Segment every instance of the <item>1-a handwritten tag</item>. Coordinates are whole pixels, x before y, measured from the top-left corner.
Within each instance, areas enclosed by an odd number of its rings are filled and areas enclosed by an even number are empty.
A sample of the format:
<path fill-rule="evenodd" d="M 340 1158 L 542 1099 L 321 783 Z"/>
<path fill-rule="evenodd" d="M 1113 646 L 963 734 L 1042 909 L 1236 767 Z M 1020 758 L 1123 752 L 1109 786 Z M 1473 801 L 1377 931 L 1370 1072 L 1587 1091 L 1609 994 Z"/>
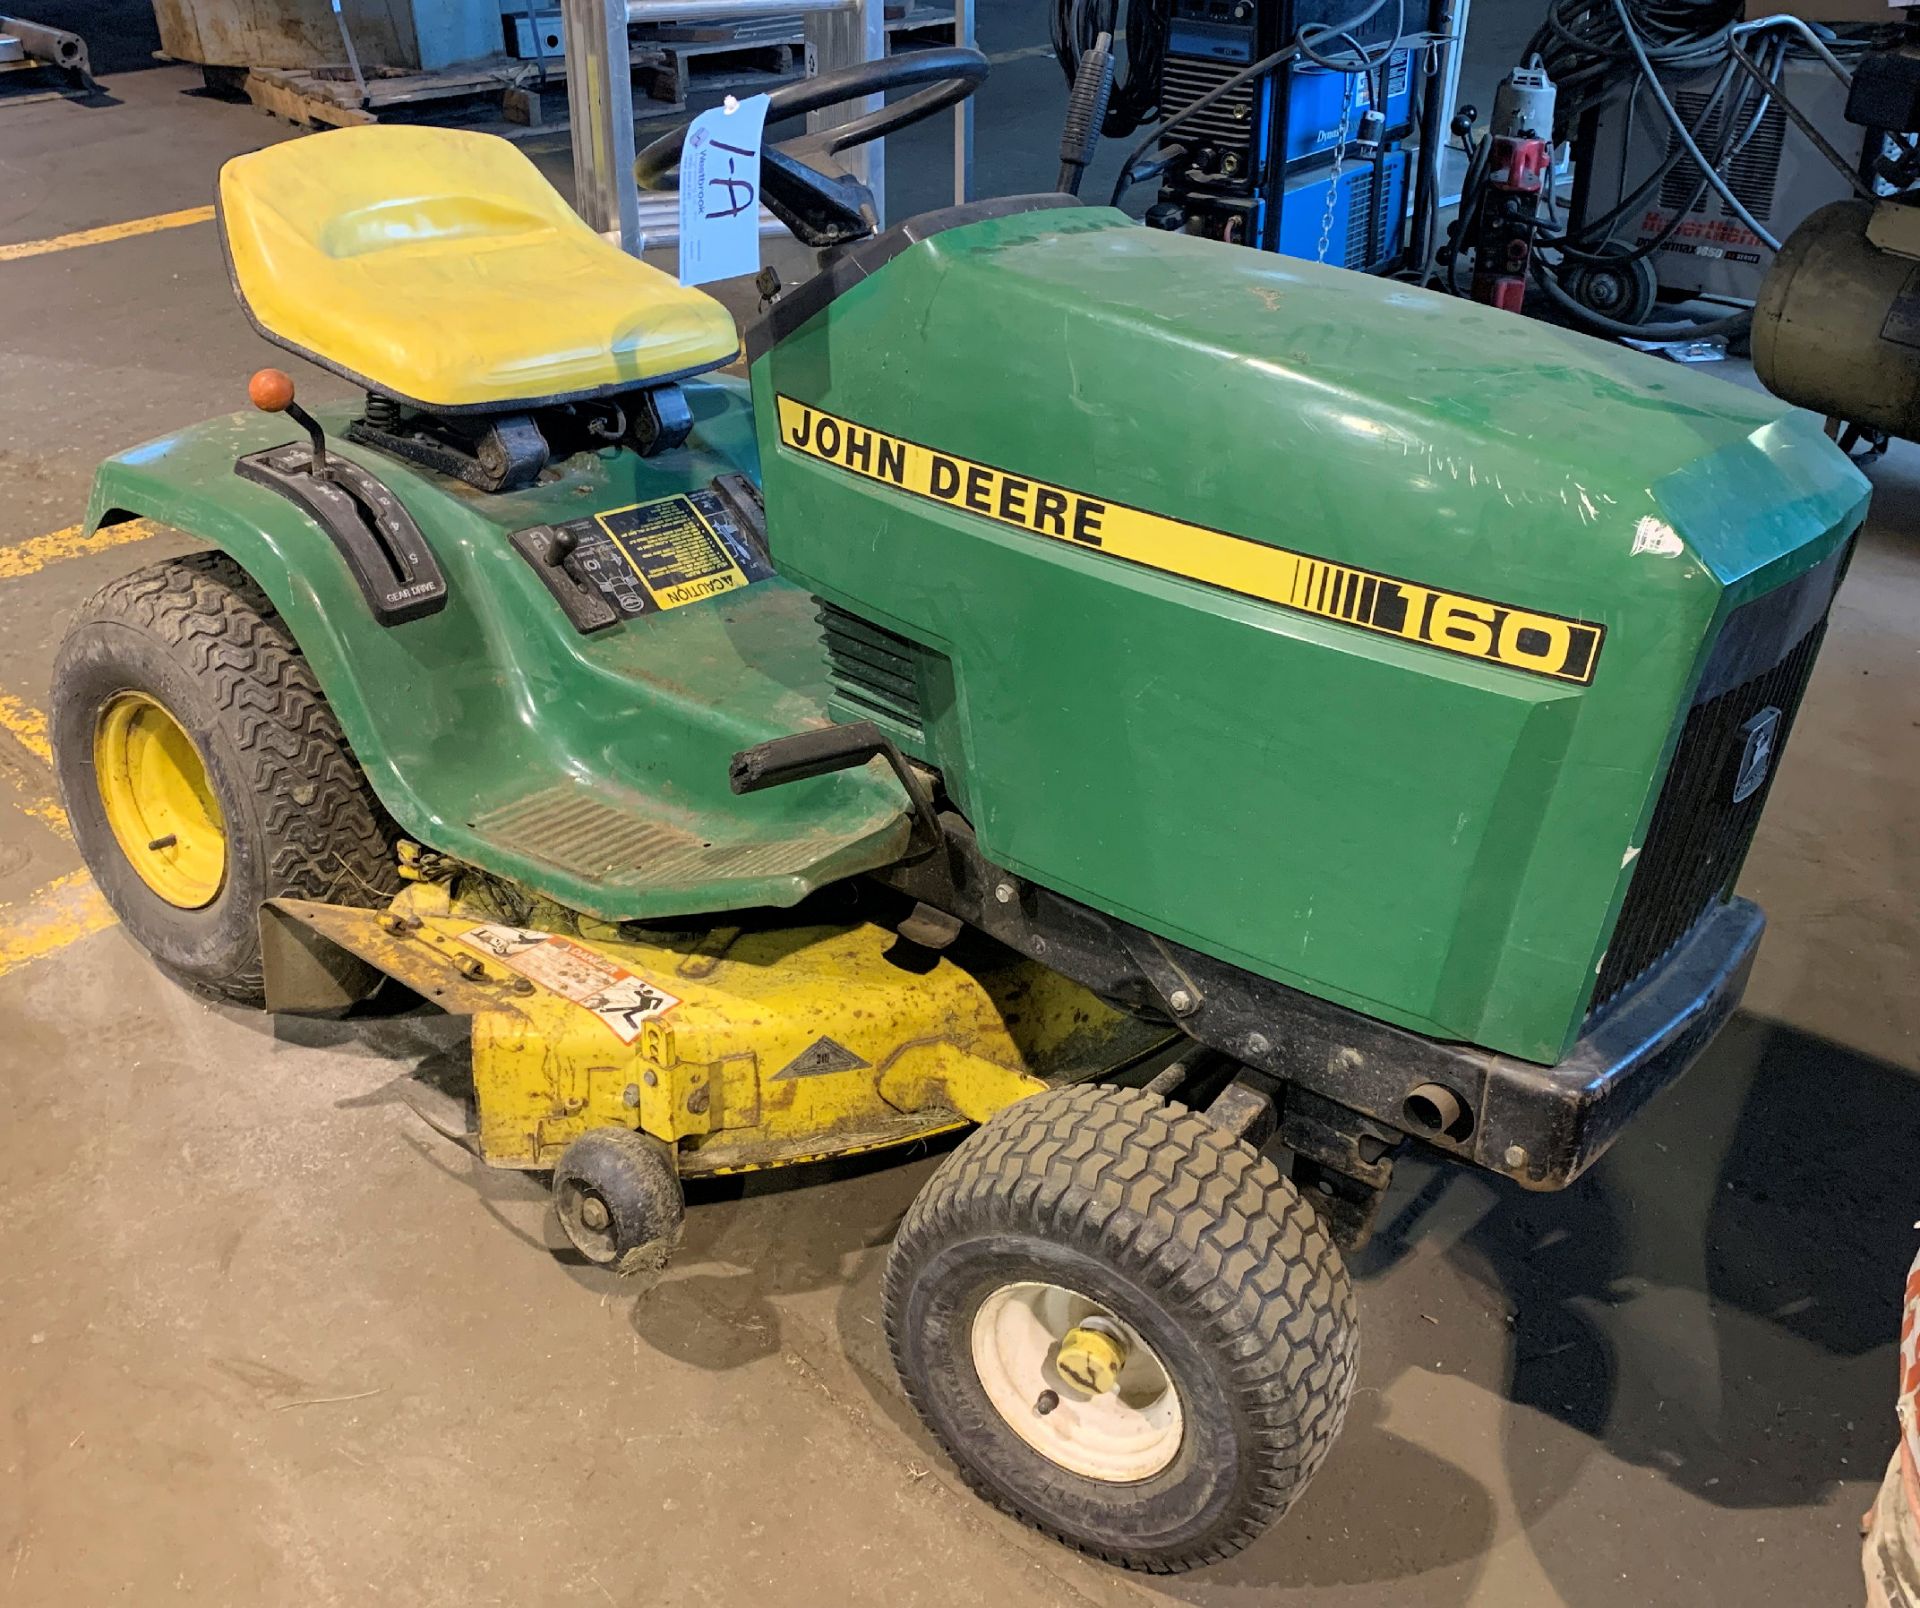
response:
<path fill-rule="evenodd" d="M 762 93 L 739 102 L 730 97 L 725 104 L 696 116 L 684 143 L 680 167 L 680 284 L 691 286 L 757 272 L 760 265 L 759 207 L 761 142 L 769 97 Z"/>

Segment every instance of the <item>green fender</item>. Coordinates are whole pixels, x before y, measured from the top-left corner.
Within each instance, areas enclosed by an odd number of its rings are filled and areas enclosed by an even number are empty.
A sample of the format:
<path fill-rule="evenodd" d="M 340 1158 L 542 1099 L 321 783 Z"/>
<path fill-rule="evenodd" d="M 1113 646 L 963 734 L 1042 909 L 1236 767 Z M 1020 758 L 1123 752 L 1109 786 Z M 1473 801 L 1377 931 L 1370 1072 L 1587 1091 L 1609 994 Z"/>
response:
<path fill-rule="evenodd" d="M 826 681 L 811 597 L 777 578 L 582 636 L 507 538 L 515 531 L 699 489 L 722 473 L 759 474 L 745 388 L 727 381 L 688 386 L 698 423 L 687 447 L 647 461 L 626 450 L 570 458 L 527 491 L 487 496 L 340 439 L 348 414 L 321 411 L 335 447 L 379 476 L 413 515 L 445 573 L 450 597 L 441 612 L 391 628 L 375 622 L 343 559 L 319 525 L 291 501 L 234 473 L 235 459 L 294 437 L 286 418 L 259 414 L 228 415 L 112 457 L 96 473 L 86 528 L 146 516 L 220 547 L 254 578 L 282 615 L 327 695 L 377 795 L 409 837 L 607 920 L 642 919 L 743 907 L 790 905 L 823 884 L 897 859 L 909 833 L 901 792 L 881 764 L 737 798 L 727 788 L 728 759 L 741 747 L 826 723 Z"/>

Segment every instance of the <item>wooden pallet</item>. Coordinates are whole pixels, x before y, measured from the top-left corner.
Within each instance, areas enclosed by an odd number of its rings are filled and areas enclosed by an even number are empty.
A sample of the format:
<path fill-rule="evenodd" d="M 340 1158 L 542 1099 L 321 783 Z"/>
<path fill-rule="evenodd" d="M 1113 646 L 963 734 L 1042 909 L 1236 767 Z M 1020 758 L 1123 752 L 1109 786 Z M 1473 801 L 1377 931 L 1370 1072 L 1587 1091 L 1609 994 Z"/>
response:
<path fill-rule="evenodd" d="M 649 30 L 634 49 L 658 50 L 665 59 L 639 79 L 649 98 L 675 110 L 685 107 L 690 93 L 759 92 L 804 75 L 806 66 L 803 18 L 795 14 L 778 33 L 762 22 L 742 24 L 664 24 Z M 887 18 L 885 28 L 890 38 L 929 42 L 951 39 L 954 15 L 950 7 L 914 4 Z"/>
<path fill-rule="evenodd" d="M 676 110 L 684 108 L 695 86 L 708 93 L 745 89 L 749 94 L 776 87 L 805 74 L 804 40 L 798 36 L 785 41 L 740 43 L 732 40 L 680 41 L 650 41 L 650 47 L 659 50 L 662 60 L 637 72 L 636 82 L 649 99 Z"/>
<path fill-rule="evenodd" d="M 545 120 L 541 79 L 536 64 L 504 57 L 473 67 L 425 74 L 378 68 L 368 70 L 365 101 L 345 69 L 206 69 L 210 85 L 239 89 L 258 108 L 302 127 L 339 127 L 389 120 L 479 121 L 491 117 L 536 127 Z M 548 63 L 545 91 L 564 121 L 564 69 L 558 61 Z"/>

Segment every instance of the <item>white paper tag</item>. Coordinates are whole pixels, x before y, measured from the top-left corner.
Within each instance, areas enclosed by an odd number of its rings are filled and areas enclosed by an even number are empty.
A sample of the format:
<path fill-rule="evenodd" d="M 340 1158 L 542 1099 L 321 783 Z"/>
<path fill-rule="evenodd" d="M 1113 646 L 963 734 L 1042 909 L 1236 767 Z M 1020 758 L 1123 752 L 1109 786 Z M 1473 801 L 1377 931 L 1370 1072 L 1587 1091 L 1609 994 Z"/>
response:
<path fill-rule="evenodd" d="M 760 264 L 760 155 L 768 95 L 759 94 L 740 102 L 729 96 L 724 104 L 696 116 L 685 140 L 680 163 L 680 284 L 691 286 L 758 272 Z"/>

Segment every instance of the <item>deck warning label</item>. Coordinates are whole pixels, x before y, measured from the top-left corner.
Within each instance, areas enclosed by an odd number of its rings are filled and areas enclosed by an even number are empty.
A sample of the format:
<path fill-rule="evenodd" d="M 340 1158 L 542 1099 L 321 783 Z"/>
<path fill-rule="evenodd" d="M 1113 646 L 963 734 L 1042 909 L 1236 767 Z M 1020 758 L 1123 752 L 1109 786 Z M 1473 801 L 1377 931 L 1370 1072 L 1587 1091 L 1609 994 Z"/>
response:
<path fill-rule="evenodd" d="M 594 1013 L 623 1041 L 630 1044 L 638 1037 L 645 1022 L 665 1014 L 682 1001 L 582 944 L 558 935 L 495 924 L 482 924 L 460 935 L 461 941 L 489 956 L 512 971 Z"/>

